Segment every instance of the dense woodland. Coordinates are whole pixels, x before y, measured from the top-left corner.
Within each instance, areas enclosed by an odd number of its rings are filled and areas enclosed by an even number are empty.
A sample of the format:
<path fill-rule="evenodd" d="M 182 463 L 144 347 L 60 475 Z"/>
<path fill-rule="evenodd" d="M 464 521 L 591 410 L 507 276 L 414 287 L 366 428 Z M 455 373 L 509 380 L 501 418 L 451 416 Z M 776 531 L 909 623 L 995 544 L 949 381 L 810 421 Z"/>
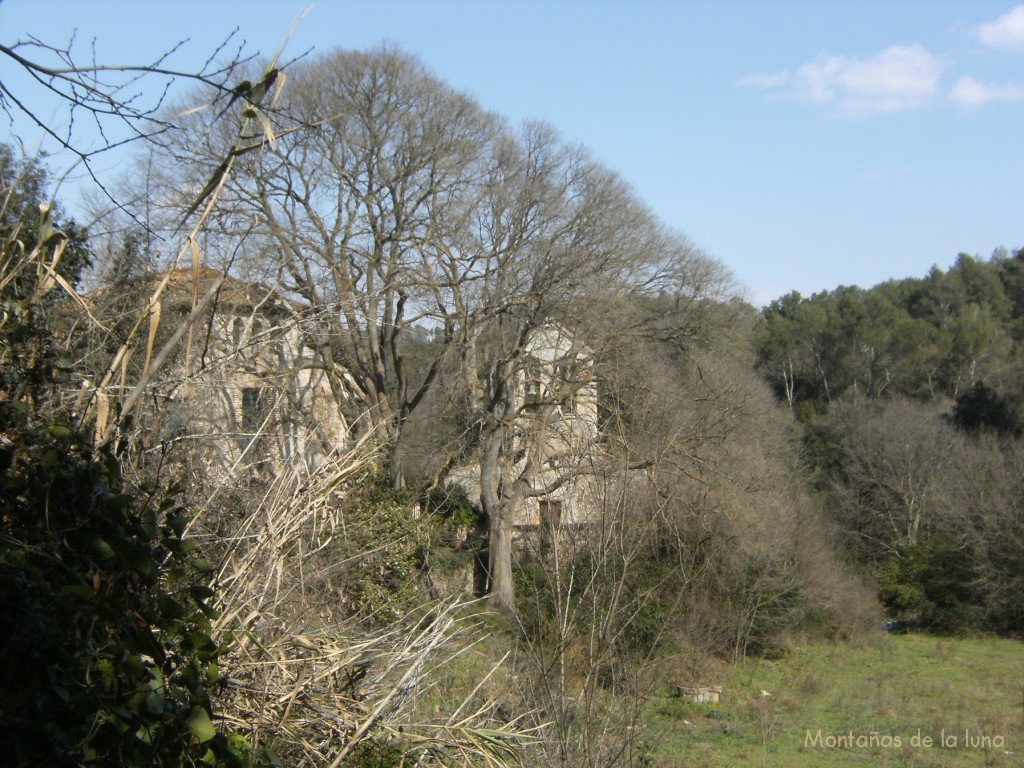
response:
<path fill-rule="evenodd" d="M 886 617 L 929 631 L 1020 633 L 1024 626 L 1024 369 L 1024 251 L 984 260 L 962 255 L 948 271 L 812 296 L 786 295 L 760 311 L 738 298 L 726 268 L 659 223 L 623 181 L 542 123 L 513 127 L 433 77 L 413 56 L 386 48 L 310 57 L 287 71 L 242 62 L 202 78 L 185 102 L 165 111 L 125 180 L 104 190 L 120 204 L 84 231 L 51 198 L 51 168 L 8 143 L 1 149 L 0 496 L 3 502 L 0 599 L 11 622 L 1 630 L 0 745 L 16 764 L 233 765 L 644 765 L 643 704 L 667 680 L 702 681 L 715 664 L 780 653 L 801 636 L 842 641 L 876 631 Z M 332 375 L 338 405 L 364 430 L 313 473 L 212 482 L 182 439 L 166 430 L 158 391 L 213 364 L 193 353 L 217 300 L 195 297 L 187 319 L 156 321 L 170 245 L 172 266 L 193 262 L 283 294 L 319 356 L 313 364 Z M 542 438 L 518 426 L 516 390 L 531 335 L 553 323 L 572 333 L 575 368 L 556 396 L 596 383 L 603 440 L 574 468 L 602 487 L 600 523 L 553 530 L 534 543 L 514 544 L 515 506 L 537 490 Z M 471 459 L 479 469 L 480 504 L 448 480 L 452 467 Z M 456 588 L 476 568 L 481 602 L 461 599 Z M 535 424 L 558 404 L 535 401 Z"/>
<path fill-rule="evenodd" d="M 763 309 L 763 325 L 758 334 L 758 368 L 800 425 L 806 479 L 848 543 L 844 549 L 877 581 L 882 601 L 890 612 L 944 630 L 983 629 L 1019 633 L 1024 619 L 1020 558 L 1021 435 L 1024 424 L 1024 384 L 1021 346 L 1024 285 L 1024 251 L 998 253 L 986 260 L 961 253 L 947 271 L 934 267 L 926 277 L 893 280 L 868 289 L 845 287 L 804 298 L 793 292 Z"/>

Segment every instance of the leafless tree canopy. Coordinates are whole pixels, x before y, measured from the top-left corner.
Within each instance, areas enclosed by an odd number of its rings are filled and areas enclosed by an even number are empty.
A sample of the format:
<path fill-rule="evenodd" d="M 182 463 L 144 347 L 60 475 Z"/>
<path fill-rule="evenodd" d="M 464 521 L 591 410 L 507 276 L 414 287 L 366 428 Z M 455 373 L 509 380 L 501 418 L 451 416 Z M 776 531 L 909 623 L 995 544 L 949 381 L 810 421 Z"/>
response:
<path fill-rule="evenodd" d="M 414 58 L 387 47 L 368 52 L 336 51 L 294 67 L 261 151 L 245 153 L 228 181 L 219 226 L 223 232 L 249 232 L 248 264 L 309 308 L 306 328 L 323 368 L 333 374 L 339 405 L 353 410 L 350 420 L 377 434 L 387 446 L 391 482 L 399 488 L 407 479 L 404 454 L 410 423 L 446 365 L 459 372 L 447 380 L 465 394 L 469 442 L 480 454 L 482 503 L 492 522 L 492 579 L 511 588 L 507 541 L 517 500 L 535 491 L 537 468 L 511 450 L 510 426 L 521 405 L 514 397 L 526 363 L 528 343 L 543 329 L 557 326 L 569 338 L 579 338 L 566 355 L 592 358 L 632 333 L 684 339 L 697 326 L 702 304 L 720 298 L 722 271 L 681 237 L 665 231 L 620 178 L 542 124 L 528 123 L 516 129 L 435 78 Z M 177 154 L 207 175 L 230 141 L 197 114 L 188 120 Z M 405 341 L 415 327 L 430 329 L 439 342 L 414 375 L 407 362 Z M 636 312 L 636 304 L 658 300 L 657 312 Z"/>

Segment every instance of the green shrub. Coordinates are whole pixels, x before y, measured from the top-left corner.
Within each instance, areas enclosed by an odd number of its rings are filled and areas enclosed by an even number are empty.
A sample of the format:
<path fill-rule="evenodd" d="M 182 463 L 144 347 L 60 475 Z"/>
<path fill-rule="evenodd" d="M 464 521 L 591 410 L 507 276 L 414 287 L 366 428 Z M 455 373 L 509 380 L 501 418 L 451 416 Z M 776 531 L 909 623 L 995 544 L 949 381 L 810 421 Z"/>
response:
<path fill-rule="evenodd" d="M 419 577 L 435 531 L 434 522 L 429 515 L 414 516 L 414 501 L 409 493 L 393 491 L 379 483 L 354 496 L 353 501 L 345 510 L 344 532 L 328 555 L 339 563 L 337 582 L 330 584 L 336 593 L 340 592 L 347 613 L 364 619 L 370 626 L 382 626 L 400 617 L 421 603 L 423 595 Z"/>
<path fill-rule="evenodd" d="M 432 489 L 427 496 L 425 507 L 427 512 L 436 515 L 447 525 L 457 529 L 472 529 L 480 523 L 482 518 L 482 511 L 469 498 L 465 489 L 460 484 L 450 484 Z"/>
<path fill-rule="evenodd" d="M 514 562 L 513 576 L 517 601 L 517 616 L 521 630 L 528 639 L 541 642 L 557 643 L 558 618 L 555 612 L 556 598 L 554 581 L 544 564 L 528 557 L 520 556 Z"/>
<path fill-rule="evenodd" d="M 883 564 L 877 571 L 880 600 L 895 615 L 916 620 L 922 627 L 943 631 L 959 631 L 978 627 L 982 620 L 981 600 L 974 587 L 976 580 L 969 556 L 959 547 L 943 539 L 933 539 L 919 544 L 903 547 L 898 556 Z"/>
<path fill-rule="evenodd" d="M 0 403 L 0 607 L 5 617 L 0 633 L 0 749 L 9 765 L 66 764 L 144 766 L 211 765 L 240 766 L 253 764 L 245 743 L 220 733 L 211 720 L 211 694 L 219 683 L 218 659 L 222 651 L 211 635 L 209 563 L 194 553 L 192 541 L 182 537 L 187 516 L 175 503 L 173 491 L 161 496 L 153 485 L 131 494 L 123 487 L 117 459 L 108 451 L 96 451 L 66 423 L 32 426 L 21 403 Z"/>

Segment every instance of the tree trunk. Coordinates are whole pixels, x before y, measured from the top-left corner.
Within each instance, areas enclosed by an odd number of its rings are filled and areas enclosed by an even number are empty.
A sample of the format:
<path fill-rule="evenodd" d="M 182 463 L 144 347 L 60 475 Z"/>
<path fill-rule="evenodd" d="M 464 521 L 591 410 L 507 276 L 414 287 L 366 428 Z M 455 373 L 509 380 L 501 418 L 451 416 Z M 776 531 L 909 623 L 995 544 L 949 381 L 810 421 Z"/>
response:
<path fill-rule="evenodd" d="M 400 491 L 404 490 L 406 486 L 404 468 L 404 454 L 403 447 L 401 443 L 401 435 L 397 435 L 388 460 L 388 468 L 389 480 L 392 490 L 396 491 Z"/>
<path fill-rule="evenodd" d="M 491 608 L 507 616 L 515 615 L 515 595 L 512 571 L 512 543 L 514 523 L 514 504 L 502 503 L 500 484 L 501 480 L 501 450 L 504 437 L 504 427 L 496 426 L 486 438 L 481 455 L 481 504 L 488 520 L 489 531 L 488 590 L 488 603 Z"/>
<path fill-rule="evenodd" d="M 497 521 L 492 518 L 489 535 L 489 566 L 490 588 L 487 602 L 492 609 L 510 618 L 515 615 L 515 595 L 512 568 L 512 551 L 513 525 L 511 520 L 502 519 L 506 515 L 501 515 Z"/>

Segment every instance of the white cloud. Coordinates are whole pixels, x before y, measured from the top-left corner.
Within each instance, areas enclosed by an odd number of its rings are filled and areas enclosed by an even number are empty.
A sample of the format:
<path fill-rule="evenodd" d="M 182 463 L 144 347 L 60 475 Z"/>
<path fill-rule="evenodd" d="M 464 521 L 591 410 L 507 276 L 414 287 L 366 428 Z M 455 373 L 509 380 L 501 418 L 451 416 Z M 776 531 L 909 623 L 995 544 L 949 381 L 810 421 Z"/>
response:
<path fill-rule="evenodd" d="M 803 65 L 791 76 L 787 71 L 776 75 L 757 74 L 742 78 L 737 84 L 776 88 L 789 85 L 792 97 L 818 104 L 834 106 L 837 114 L 846 118 L 911 109 L 927 104 L 937 91 L 943 68 L 942 62 L 920 45 L 907 46 L 892 46 L 872 56 L 861 58 L 821 54 L 814 60 Z"/>
<path fill-rule="evenodd" d="M 1010 83 L 1001 85 L 992 85 L 983 83 L 969 76 L 964 76 L 957 81 L 950 94 L 950 99 L 961 106 L 970 107 L 976 107 L 993 102 L 1011 102 L 1024 101 L 1024 87 Z"/>
<path fill-rule="evenodd" d="M 797 71 L 798 95 L 815 103 L 836 105 L 840 114 L 846 116 L 893 112 L 924 106 L 936 92 L 943 68 L 941 61 L 919 45 L 907 46 L 892 46 L 873 56 L 861 59 L 821 54 L 814 61 L 804 65 Z"/>
<path fill-rule="evenodd" d="M 997 48 L 1004 48 L 1024 51 L 1024 5 L 1019 5 L 1000 17 L 996 21 L 979 26 L 976 31 L 977 39 L 984 45 Z"/>
<path fill-rule="evenodd" d="M 788 71 L 784 71 L 779 73 L 771 74 L 766 73 L 750 75 L 739 80 L 736 84 L 743 86 L 754 86 L 766 88 L 775 88 L 780 87 L 788 83 L 790 79 L 790 75 Z"/>

